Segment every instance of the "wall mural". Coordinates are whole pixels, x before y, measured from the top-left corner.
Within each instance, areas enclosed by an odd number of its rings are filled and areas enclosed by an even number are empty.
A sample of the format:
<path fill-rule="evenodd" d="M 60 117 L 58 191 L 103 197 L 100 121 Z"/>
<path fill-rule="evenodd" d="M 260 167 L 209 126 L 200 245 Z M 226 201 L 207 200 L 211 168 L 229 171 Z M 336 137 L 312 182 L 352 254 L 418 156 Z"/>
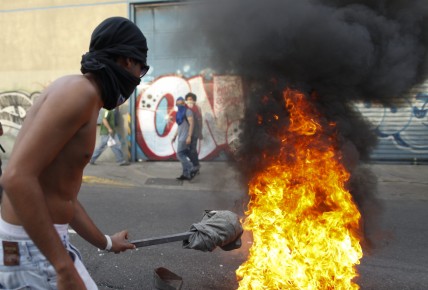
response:
<path fill-rule="evenodd" d="M 233 151 L 237 143 L 239 132 L 239 124 L 244 112 L 241 78 L 234 76 L 214 76 L 211 82 L 205 82 L 201 76 L 194 77 L 187 79 L 177 76 L 163 76 L 151 83 L 147 88 L 143 88 L 139 94 L 136 105 L 136 139 L 145 158 L 157 160 L 175 159 L 176 143 L 170 142 L 177 128 L 175 121 L 175 101 L 179 96 L 184 97 L 189 91 L 197 95 L 197 105 L 200 107 L 203 119 L 203 140 L 199 141 L 198 146 L 199 158 L 207 160 L 218 157 L 219 153 Z"/>
<path fill-rule="evenodd" d="M 386 108 L 369 103 L 361 103 L 356 105 L 360 112 L 371 121 L 375 128 L 377 134 L 384 144 L 386 140 L 392 143 L 394 147 L 399 151 L 404 151 L 410 153 L 428 154 L 428 92 L 417 92 L 405 99 L 402 100 L 403 105 L 399 107 Z"/>
<path fill-rule="evenodd" d="M 233 152 L 238 144 L 239 124 L 244 112 L 243 91 L 242 84 L 238 76 L 215 76 L 209 81 L 205 81 L 202 76 L 188 78 L 173 75 L 160 77 L 149 84 L 138 87 L 139 92 L 136 102 L 136 141 L 138 159 L 163 160 L 175 159 L 176 145 L 170 142 L 177 128 L 175 121 L 175 100 L 191 91 L 197 95 L 197 103 L 201 110 L 203 118 L 203 140 L 198 143 L 199 158 L 205 160 L 217 159 L 225 153 Z M 383 144 L 388 143 L 399 155 L 404 153 L 416 157 L 426 157 L 428 153 L 428 92 L 414 92 L 408 99 L 404 100 L 404 105 L 399 107 L 387 108 L 369 103 L 360 103 L 355 105 L 374 125 L 378 136 Z M 28 110 L 40 93 L 36 92 L 30 94 L 18 91 L 0 92 L 0 120 L 3 125 L 5 135 L 14 140 L 22 125 Z"/>
<path fill-rule="evenodd" d="M 199 158 L 207 160 L 216 158 L 220 151 L 233 151 L 238 144 L 239 126 L 239 120 L 243 113 L 243 95 L 242 86 L 239 77 L 223 76 L 215 76 L 210 83 L 204 83 L 203 77 L 196 77 L 187 79 L 176 76 L 165 76 L 159 78 L 146 87 L 142 88 L 137 99 L 136 111 L 137 121 L 137 140 L 139 151 L 146 159 L 161 160 L 175 158 L 175 144 L 171 144 L 171 139 L 176 129 L 174 122 L 175 112 L 174 104 L 176 99 L 190 91 L 198 96 L 198 104 L 201 108 L 204 121 L 204 139 L 199 144 Z M 428 154 L 428 92 L 418 92 L 404 100 L 404 105 L 400 107 L 387 108 L 369 103 L 355 104 L 359 111 L 373 123 L 377 134 L 382 142 L 387 143 L 401 154 L 406 153 L 418 157 Z"/>
<path fill-rule="evenodd" d="M 0 93 L 0 120 L 3 126 L 4 134 L 9 135 L 12 137 L 16 137 L 19 131 L 26 116 L 28 109 L 30 108 L 34 101 L 40 94 L 39 92 L 35 92 L 30 94 L 23 92 L 15 91 L 10 92 L 4 92 Z"/>

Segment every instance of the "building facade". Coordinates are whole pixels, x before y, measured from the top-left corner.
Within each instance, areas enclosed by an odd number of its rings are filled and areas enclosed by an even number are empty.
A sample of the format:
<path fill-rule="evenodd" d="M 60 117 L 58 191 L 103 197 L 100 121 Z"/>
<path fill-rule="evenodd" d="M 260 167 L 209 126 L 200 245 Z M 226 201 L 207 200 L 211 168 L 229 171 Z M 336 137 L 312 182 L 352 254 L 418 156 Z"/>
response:
<path fill-rule="evenodd" d="M 131 161 L 144 160 L 175 160 L 175 145 L 170 141 L 176 129 L 174 122 L 175 99 L 191 91 L 199 97 L 197 102 L 201 109 L 204 123 L 203 130 L 204 139 L 198 146 L 200 159 L 207 160 L 226 159 L 238 144 L 239 124 L 244 112 L 243 87 L 239 76 L 215 74 L 207 60 L 208 48 L 188 41 L 186 37 L 192 29 L 198 29 L 182 19 L 191 18 L 191 2 L 179 1 L 108 1 L 86 0 L 71 1 L 23 0 L 23 1 L 0 1 L 0 34 L 3 40 L 0 71 L 0 119 L 5 128 L 6 137 L 2 137 L 5 148 L 9 151 L 27 111 L 41 90 L 55 79 L 65 74 L 80 74 L 80 57 L 88 49 L 90 34 L 98 23 L 109 16 L 124 16 L 134 21 L 147 37 L 149 49 L 148 62 L 151 68 L 132 98 L 120 109 L 123 117 L 122 130 L 124 146 L 128 151 Z M 387 108 L 369 103 L 354 104 L 359 111 L 370 120 L 379 139 L 379 144 L 372 155 L 373 162 L 389 162 L 422 163 L 428 161 L 428 81 L 408 92 L 402 99 L 400 107 Z"/>

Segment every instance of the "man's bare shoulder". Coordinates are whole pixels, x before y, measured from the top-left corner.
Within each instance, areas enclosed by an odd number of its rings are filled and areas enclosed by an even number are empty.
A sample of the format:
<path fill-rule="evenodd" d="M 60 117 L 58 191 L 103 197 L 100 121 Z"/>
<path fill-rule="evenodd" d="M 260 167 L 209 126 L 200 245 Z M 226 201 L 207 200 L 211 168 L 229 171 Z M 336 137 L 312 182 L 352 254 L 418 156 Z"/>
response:
<path fill-rule="evenodd" d="M 44 115 L 45 112 L 51 112 L 53 107 L 57 113 L 58 111 L 57 117 L 65 116 L 66 113 L 70 119 L 78 117 L 83 121 L 89 119 L 94 113 L 99 111 L 103 104 L 97 86 L 94 81 L 87 77 L 82 75 L 68 75 L 60 78 L 51 83 L 41 94 L 34 103 L 31 111 L 28 115 L 28 117 L 35 115 L 33 117 Z M 55 117 L 50 113 L 46 119 L 51 119 Z"/>
<path fill-rule="evenodd" d="M 87 77 L 84 75 L 68 75 L 60 78 L 55 81 L 48 87 L 47 91 L 49 94 L 56 93 L 60 92 L 62 96 L 67 95 L 78 95 L 82 97 L 88 98 L 95 98 L 95 97 L 99 98 L 99 94 L 98 89 L 95 83 L 92 79 Z"/>
<path fill-rule="evenodd" d="M 85 111 L 90 114 L 92 110 L 100 108 L 103 104 L 96 82 L 89 77 L 82 75 L 70 75 L 59 78 L 54 81 L 44 90 L 42 92 L 33 105 L 33 111 L 46 110 L 44 109 L 50 110 L 55 108 L 69 112 L 76 111 Z"/>

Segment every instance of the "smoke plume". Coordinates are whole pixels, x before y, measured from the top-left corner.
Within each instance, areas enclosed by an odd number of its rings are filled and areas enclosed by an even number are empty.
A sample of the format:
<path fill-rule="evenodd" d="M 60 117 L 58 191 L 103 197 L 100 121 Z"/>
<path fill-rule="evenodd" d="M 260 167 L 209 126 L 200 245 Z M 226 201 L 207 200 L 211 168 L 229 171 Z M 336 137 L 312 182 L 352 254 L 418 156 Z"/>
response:
<path fill-rule="evenodd" d="M 398 1 L 375 1 L 293 0 L 219 0 L 204 6 L 195 16 L 202 18 L 198 21 L 209 46 L 213 51 L 213 63 L 217 71 L 228 72 L 259 79 L 282 76 L 291 83 L 302 83 L 316 90 L 320 95 L 338 98 L 342 101 L 359 100 L 379 101 L 387 105 L 392 98 L 403 93 L 412 85 L 422 80 L 426 72 L 426 47 L 428 40 L 427 17 L 428 3 L 422 0 Z"/>

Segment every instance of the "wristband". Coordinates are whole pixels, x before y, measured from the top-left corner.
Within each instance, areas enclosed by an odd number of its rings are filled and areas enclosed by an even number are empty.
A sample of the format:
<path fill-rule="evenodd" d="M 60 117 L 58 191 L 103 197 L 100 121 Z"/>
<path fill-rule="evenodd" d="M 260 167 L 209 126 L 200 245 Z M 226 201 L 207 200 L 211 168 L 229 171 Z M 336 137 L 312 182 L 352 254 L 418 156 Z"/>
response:
<path fill-rule="evenodd" d="M 109 235 L 105 235 L 106 241 L 107 239 L 107 244 L 105 248 L 106 249 L 104 250 L 109 252 L 111 250 L 112 246 L 112 240 L 110 236 Z"/>

